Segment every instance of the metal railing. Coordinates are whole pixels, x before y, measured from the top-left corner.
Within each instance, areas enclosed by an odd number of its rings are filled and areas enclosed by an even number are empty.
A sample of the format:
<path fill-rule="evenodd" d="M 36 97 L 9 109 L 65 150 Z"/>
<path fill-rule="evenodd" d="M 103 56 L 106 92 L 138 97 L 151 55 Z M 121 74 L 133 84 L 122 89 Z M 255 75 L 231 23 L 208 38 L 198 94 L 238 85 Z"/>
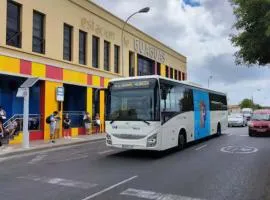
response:
<path fill-rule="evenodd" d="M 18 131 L 22 131 L 23 129 L 23 114 L 16 114 L 14 115 L 3 123 L 4 130 L 5 129 L 9 128 L 14 121 L 16 121 L 17 125 L 16 130 Z M 41 115 L 39 114 L 29 114 L 29 116 L 28 127 L 29 131 L 38 130 L 40 130 L 41 119 Z"/>

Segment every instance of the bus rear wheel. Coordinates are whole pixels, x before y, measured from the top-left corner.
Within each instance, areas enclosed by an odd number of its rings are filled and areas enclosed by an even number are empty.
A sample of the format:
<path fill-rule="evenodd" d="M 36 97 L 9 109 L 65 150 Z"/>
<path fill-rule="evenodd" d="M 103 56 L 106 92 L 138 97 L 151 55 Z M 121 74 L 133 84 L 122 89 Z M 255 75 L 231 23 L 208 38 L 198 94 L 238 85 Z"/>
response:
<path fill-rule="evenodd" d="M 178 148 L 177 146 L 178 150 L 181 150 L 185 148 L 186 142 L 185 134 L 182 132 L 181 132 L 178 137 Z"/>

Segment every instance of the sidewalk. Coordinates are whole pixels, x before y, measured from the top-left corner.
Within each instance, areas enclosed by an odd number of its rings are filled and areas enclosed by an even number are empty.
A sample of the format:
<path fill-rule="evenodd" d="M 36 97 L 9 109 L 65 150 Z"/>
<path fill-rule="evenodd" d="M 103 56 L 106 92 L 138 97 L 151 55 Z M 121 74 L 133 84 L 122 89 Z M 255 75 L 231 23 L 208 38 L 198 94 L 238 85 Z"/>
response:
<path fill-rule="evenodd" d="M 40 140 L 34 141 L 30 141 L 30 147 L 31 148 L 27 149 L 22 148 L 22 144 L 10 145 L 5 145 L 1 147 L 0 148 L 0 158 L 16 155 L 21 154 L 39 151 L 47 149 L 51 149 L 59 147 L 76 145 L 79 144 L 87 143 L 92 141 L 101 140 L 105 139 L 106 134 L 104 133 L 99 133 L 101 134 L 85 135 L 79 135 L 79 136 L 68 139 L 60 138 L 62 139 L 56 139 L 54 144 L 50 143 L 49 142 L 49 141 Z"/>

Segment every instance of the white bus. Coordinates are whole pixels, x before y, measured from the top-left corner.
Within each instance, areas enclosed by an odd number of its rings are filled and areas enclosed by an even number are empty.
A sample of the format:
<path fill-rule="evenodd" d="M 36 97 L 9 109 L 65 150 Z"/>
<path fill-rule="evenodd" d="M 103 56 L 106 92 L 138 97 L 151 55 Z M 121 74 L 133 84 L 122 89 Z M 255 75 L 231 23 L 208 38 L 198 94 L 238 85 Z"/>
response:
<path fill-rule="evenodd" d="M 220 135 L 221 133 L 228 125 L 227 99 L 225 94 L 220 92 L 210 90 L 189 84 L 184 81 L 182 82 L 154 75 L 149 76 L 134 77 L 115 79 L 110 81 L 106 97 L 106 133 L 107 131 L 106 142 L 107 146 L 112 147 L 130 149 L 138 149 L 162 151 L 173 147 L 184 148 L 185 144 L 214 134 Z"/>

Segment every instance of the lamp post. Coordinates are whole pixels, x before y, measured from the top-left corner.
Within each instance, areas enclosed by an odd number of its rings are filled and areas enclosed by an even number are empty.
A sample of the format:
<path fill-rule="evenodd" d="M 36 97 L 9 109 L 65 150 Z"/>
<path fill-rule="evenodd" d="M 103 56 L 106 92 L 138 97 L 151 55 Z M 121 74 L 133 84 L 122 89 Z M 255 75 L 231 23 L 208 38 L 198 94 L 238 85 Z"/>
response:
<path fill-rule="evenodd" d="M 211 74 L 208 79 L 208 89 L 210 84 L 210 79 L 214 78 L 213 77 Z"/>
<path fill-rule="evenodd" d="M 254 90 L 252 94 L 252 98 L 253 110 L 254 108 L 254 93 L 258 91 L 258 92 L 262 90 L 260 89 L 261 88 L 257 89 L 255 91 Z"/>
<path fill-rule="evenodd" d="M 121 58 L 122 62 L 122 76 L 124 76 L 124 54 L 123 56 L 124 52 L 123 37 L 124 29 L 125 27 L 130 18 L 131 18 L 135 15 L 139 13 L 145 13 L 149 12 L 150 8 L 148 7 L 144 7 L 146 8 L 143 8 L 129 16 L 125 21 L 122 28 L 121 33 L 121 56 L 122 60 Z"/>

